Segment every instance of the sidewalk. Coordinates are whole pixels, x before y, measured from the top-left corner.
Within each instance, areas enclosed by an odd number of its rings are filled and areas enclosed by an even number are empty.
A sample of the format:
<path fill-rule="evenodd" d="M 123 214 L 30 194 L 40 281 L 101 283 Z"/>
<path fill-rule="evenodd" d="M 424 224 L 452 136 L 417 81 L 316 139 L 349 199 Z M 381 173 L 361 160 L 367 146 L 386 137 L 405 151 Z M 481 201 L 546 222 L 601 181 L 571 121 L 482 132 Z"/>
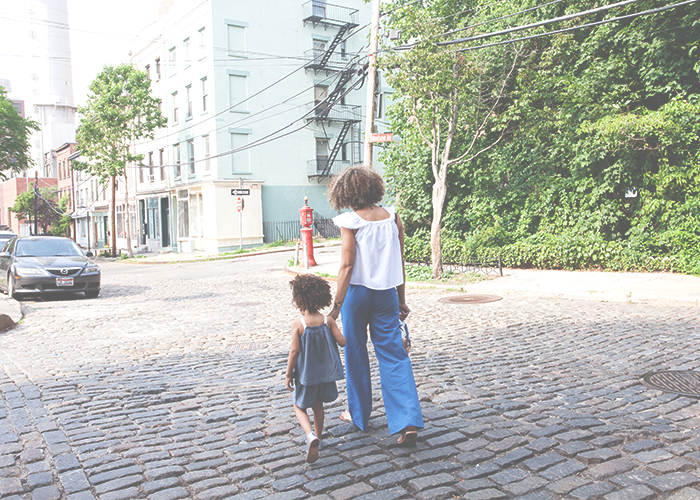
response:
<path fill-rule="evenodd" d="M 466 293 L 507 295 L 512 293 L 531 294 L 569 299 L 590 299 L 600 301 L 623 302 L 661 302 L 684 303 L 691 305 L 700 305 L 700 277 L 668 273 L 647 273 L 545 270 L 519 269 L 503 269 L 504 276 L 474 284 L 458 285 L 449 285 L 407 282 L 407 287 L 423 287 L 462 288 Z M 340 260 L 340 247 L 315 249 L 314 255 L 318 265 L 307 270 L 302 267 L 287 267 L 289 273 L 311 272 L 325 276 L 337 276 Z"/>

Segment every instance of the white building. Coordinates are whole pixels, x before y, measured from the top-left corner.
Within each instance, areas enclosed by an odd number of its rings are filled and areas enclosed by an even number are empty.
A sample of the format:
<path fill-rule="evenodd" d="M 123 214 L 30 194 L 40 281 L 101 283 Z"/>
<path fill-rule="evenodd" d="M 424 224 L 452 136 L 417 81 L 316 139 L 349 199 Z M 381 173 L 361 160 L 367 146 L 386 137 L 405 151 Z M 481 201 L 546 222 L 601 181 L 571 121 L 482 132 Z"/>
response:
<path fill-rule="evenodd" d="M 168 119 L 168 126 L 158 131 L 155 140 L 141 141 L 135 146 L 137 152 L 144 155 L 143 166 L 133 165 L 128 174 L 135 179 L 139 246 L 150 251 L 160 250 L 220 252 L 263 243 L 265 229 L 277 222 L 297 220 L 306 195 L 317 216 L 335 216 L 325 197 L 328 175 L 363 159 L 361 146 L 367 86 L 352 91 L 362 83 L 371 6 L 360 0 L 337 0 L 337 5 L 320 0 L 270 0 L 264 3 L 227 0 L 166 0 L 161 6 L 159 19 L 142 31 L 132 47 L 132 62 L 149 73 L 154 94 L 162 99 L 162 110 Z M 234 190 L 241 187 L 251 193 L 244 197 L 241 234 Z"/>

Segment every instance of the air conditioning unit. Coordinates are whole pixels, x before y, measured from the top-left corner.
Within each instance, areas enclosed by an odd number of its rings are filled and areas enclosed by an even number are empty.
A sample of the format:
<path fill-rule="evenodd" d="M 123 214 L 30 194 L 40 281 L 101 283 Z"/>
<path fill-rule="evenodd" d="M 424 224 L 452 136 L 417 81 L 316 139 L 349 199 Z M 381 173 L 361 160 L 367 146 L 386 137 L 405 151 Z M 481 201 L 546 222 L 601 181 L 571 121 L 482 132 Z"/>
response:
<path fill-rule="evenodd" d="M 147 180 L 149 183 L 153 183 L 155 179 L 155 176 L 153 175 L 147 175 Z"/>

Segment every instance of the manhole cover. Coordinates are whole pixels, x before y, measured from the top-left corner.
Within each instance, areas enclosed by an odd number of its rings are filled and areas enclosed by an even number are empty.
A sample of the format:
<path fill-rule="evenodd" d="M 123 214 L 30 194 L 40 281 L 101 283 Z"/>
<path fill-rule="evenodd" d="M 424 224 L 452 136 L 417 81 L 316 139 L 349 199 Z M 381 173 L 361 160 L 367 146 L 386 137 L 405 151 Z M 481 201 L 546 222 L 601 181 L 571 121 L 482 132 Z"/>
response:
<path fill-rule="evenodd" d="M 642 377 L 642 381 L 646 386 L 663 391 L 672 392 L 687 396 L 700 397 L 700 372 L 694 371 L 660 371 L 658 372 L 650 372 Z"/>
<path fill-rule="evenodd" d="M 261 343 L 240 343 L 238 344 L 233 344 L 229 346 L 229 349 L 233 351 L 249 351 L 265 349 L 268 345 Z"/>
<path fill-rule="evenodd" d="M 474 294 L 465 294 L 463 295 L 454 295 L 442 298 L 437 301 L 439 302 L 457 304 L 479 304 L 493 302 L 497 301 L 502 300 L 502 297 L 496 295 Z"/>

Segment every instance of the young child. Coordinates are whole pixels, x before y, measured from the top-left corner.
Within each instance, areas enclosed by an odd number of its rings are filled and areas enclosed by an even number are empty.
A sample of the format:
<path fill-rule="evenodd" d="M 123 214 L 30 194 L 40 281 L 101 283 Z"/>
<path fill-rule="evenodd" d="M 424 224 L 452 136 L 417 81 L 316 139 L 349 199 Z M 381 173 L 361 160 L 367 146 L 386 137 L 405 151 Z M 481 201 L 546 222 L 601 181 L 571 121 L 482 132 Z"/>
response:
<path fill-rule="evenodd" d="M 333 402 L 338 396 L 336 381 L 344 378 L 344 373 L 337 346 L 345 346 L 345 339 L 339 330 L 333 318 L 321 314 L 319 310 L 330 305 L 332 300 L 330 285 L 320 277 L 309 274 L 303 274 L 295 277 L 290 283 L 293 296 L 293 304 L 302 312 L 302 317 L 292 323 L 292 340 L 286 373 L 286 388 L 294 393 L 294 412 L 306 435 L 308 446 L 306 461 L 313 464 L 318 458 L 318 452 L 324 424 L 324 402 Z M 312 408 L 314 420 L 314 434 L 307 412 L 307 408 Z"/>

